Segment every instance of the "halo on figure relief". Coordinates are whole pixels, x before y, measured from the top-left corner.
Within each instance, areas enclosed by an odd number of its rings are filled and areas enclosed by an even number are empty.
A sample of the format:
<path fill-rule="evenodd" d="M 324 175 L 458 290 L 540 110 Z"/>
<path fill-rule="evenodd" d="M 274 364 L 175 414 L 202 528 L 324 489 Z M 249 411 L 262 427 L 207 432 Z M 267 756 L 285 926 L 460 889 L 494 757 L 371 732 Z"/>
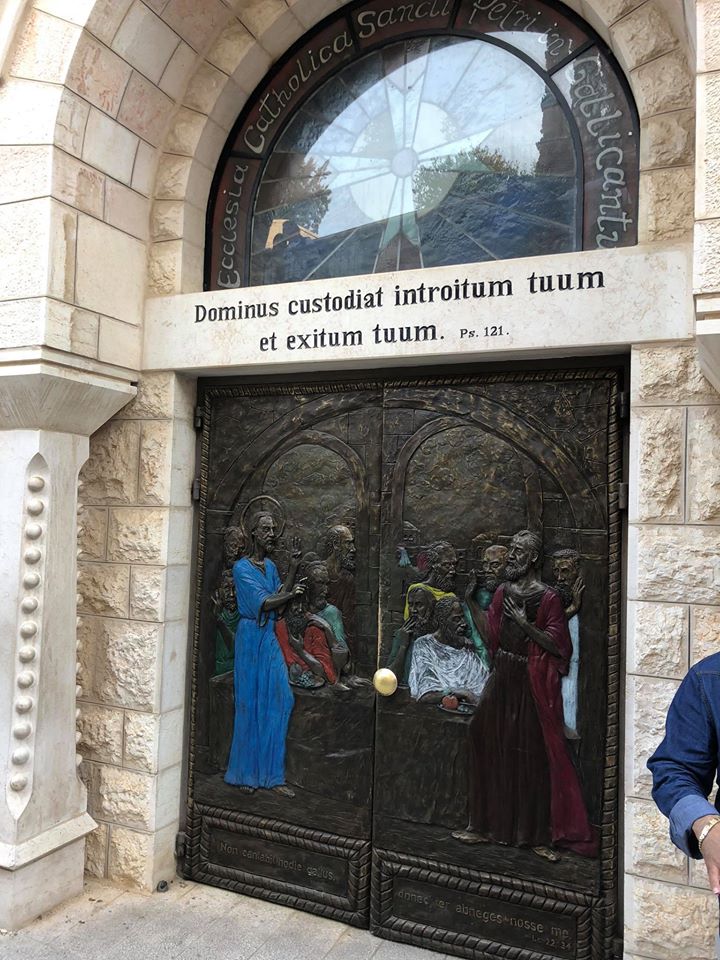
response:
<path fill-rule="evenodd" d="M 275 523 L 277 538 L 282 537 L 286 524 L 286 517 L 284 509 L 279 501 L 269 495 L 260 495 L 251 499 L 243 510 L 240 519 L 240 525 L 245 535 L 246 543 L 250 543 L 251 533 L 247 525 L 255 514 L 262 512 L 270 513 Z"/>

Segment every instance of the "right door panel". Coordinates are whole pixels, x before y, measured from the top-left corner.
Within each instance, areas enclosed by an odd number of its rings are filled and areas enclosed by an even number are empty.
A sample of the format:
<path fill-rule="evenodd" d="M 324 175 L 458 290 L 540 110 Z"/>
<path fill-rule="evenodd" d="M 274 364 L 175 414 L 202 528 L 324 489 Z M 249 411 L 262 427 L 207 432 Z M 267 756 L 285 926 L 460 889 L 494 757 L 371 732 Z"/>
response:
<path fill-rule="evenodd" d="M 524 958 L 603 958 L 613 956 L 617 901 L 616 866 L 620 530 L 617 499 L 621 473 L 621 437 L 615 412 L 621 371 L 597 369 L 402 383 L 386 386 L 383 403 L 383 500 L 381 526 L 381 664 L 393 667 L 401 684 L 393 696 L 378 699 L 373 814 L 374 875 L 371 924 L 378 935 L 462 955 Z"/>

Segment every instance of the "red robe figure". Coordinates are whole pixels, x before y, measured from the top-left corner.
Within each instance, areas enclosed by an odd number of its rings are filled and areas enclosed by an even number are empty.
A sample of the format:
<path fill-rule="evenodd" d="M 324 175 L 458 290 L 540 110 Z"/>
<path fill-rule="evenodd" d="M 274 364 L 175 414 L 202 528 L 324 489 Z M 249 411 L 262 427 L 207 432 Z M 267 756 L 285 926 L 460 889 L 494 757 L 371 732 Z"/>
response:
<path fill-rule="evenodd" d="M 475 622 L 493 659 L 493 669 L 469 727 L 469 781 L 468 828 L 453 835 L 466 843 L 492 842 L 532 848 L 536 854 L 552 861 L 559 859 L 558 849 L 567 849 L 586 856 L 597 856 L 597 837 L 589 821 L 578 775 L 564 732 L 561 680 L 568 670 L 572 647 L 563 604 L 557 593 L 540 581 L 535 572 L 542 548 L 538 535 L 523 530 L 513 538 L 508 555 L 506 581 L 496 592 L 486 614 L 473 599 L 475 584 L 471 576 L 466 595 Z"/>
<path fill-rule="evenodd" d="M 302 686 L 321 686 L 326 680 L 332 684 L 336 683 L 337 675 L 325 632 L 318 625 L 305 621 L 298 626 L 294 625 L 295 632 L 291 634 L 287 619 L 277 620 L 275 627 L 275 633 L 289 671 L 291 683 L 297 683 Z"/>

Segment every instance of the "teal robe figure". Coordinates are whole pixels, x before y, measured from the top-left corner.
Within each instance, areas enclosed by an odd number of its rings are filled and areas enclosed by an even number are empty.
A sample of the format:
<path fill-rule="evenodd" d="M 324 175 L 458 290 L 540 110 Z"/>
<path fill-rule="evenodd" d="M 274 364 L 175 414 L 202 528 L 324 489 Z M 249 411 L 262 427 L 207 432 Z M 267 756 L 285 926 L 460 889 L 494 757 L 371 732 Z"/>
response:
<path fill-rule="evenodd" d="M 234 663 L 234 653 L 229 647 L 224 632 L 220 625 L 220 620 L 233 637 L 239 623 L 239 615 L 237 611 L 223 609 L 218 616 L 218 625 L 215 637 L 215 658 L 214 677 L 232 671 Z"/>

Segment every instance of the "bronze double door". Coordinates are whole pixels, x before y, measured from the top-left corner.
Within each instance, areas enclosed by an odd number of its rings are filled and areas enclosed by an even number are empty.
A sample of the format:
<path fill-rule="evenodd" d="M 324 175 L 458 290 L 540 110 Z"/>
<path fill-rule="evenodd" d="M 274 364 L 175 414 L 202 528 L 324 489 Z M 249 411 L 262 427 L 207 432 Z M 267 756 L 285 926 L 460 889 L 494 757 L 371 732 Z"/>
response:
<path fill-rule="evenodd" d="M 187 811 L 184 871 L 188 877 L 365 927 L 384 937 L 460 956 L 519 958 L 609 958 L 617 955 L 617 826 L 621 432 L 617 412 L 623 370 L 598 366 L 371 382 L 222 384 L 200 383 L 203 428 Z M 233 584 L 233 565 L 252 547 L 251 519 L 260 509 L 271 515 L 278 537 L 272 559 L 284 580 L 297 537 L 303 559 L 297 577 L 307 577 L 312 589 L 275 623 L 256 613 L 270 581 L 242 598 Z M 503 604 L 527 573 L 534 539 L 514 535 L 528 530 L 542 538 L 533 596 L 516 601 L 517 620 Z M 408 588 L 417 582 L 431 600 L 403 634 Z M 392 662 L 400 684 L 392 696 L 380 696 L 370 683 L 376 669 Z M 547 650 L 523 629 L 522 619 L 551 640 Z M 260 782 L 239 771 L 253 754 Z M 465 600 L 473 570 L 478 579 L 472 606 Z"/>

